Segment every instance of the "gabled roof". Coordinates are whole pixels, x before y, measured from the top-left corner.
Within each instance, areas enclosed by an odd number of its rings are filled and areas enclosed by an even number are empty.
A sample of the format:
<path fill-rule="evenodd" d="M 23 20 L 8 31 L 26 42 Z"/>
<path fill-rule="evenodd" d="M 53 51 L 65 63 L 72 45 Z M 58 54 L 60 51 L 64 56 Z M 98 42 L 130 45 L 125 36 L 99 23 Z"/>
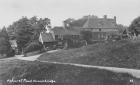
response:
<path fill-rule="evenodd" d="M 106 18 L 108 19 L 102 18 L 94 18 L 89 16 L 88 20 L 86 22 L 83 26 L 83 28 L 116 28 L 116 23 L 114 19 L 110 19 Z"/>
<path fill-rule="evenodd" d="M 86 16 L 80 19 L 73 21 L 70 23 L 69 22 L 70 28 L 76 28 L 74 27 L 79 28 L 117 28 L 116 19 L 117 18 L 106 18 L 108 17 L 98 18 L 99 17 L 92 15 L 88 15 L 90 16 Z"/>
<path fill-rule="evenodd" d="M 41 42 L 51 42 L 55 41 L 54 34 L 50 32 L 51 33 L 48 33 L 44 31 L 40 33 L 39 40 Z"/>

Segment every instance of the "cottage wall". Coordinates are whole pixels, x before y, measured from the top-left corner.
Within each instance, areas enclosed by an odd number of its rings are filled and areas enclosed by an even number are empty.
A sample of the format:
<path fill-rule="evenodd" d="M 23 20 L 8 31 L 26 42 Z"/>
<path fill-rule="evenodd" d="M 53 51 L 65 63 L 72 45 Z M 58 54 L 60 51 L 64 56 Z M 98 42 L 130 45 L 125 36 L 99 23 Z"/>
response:
<path fill-rule="evenodd" d="M 108 35 L 108 33 L 106 32 L 93 32 L 92 35 L 92 39 L 93 41 L 106 40 Z"/>

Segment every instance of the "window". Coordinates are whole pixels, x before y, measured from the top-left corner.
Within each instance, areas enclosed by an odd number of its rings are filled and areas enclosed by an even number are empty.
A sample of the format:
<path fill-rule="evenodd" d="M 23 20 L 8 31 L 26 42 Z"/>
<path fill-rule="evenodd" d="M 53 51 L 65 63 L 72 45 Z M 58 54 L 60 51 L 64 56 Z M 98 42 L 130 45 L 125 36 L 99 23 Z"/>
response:
<path fill-rule="evenodd" d="M 100 34 L 98 34 L 98 38 L 100 38 Z"/>
<path fill-rule="evenodd" d="M 101 31 L 101 29 L 98 30 Z"/>
<path fill-rule="evenodd" d="M 60 39 L 63 39 L 63 35 L 58 35 L 59 40 Z"/>

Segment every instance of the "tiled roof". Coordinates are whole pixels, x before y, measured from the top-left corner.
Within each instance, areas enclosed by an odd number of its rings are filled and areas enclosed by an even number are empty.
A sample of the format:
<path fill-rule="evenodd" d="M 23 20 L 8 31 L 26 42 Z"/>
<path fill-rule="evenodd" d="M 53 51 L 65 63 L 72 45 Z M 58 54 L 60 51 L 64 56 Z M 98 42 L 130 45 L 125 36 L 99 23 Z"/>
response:
<path fill-rule="evenodd" d="M 112 18 L 106 18 L 108 17 L 104 18 L 106 17 L 102 18 L 98 18 L 97 16 L 90 15 L 85 17 L 84 17 L 80 19 L 74 21 L 70 23 L 69 24 L 71 28 L 77 27 L 84 28 L 116 28 L 117 27 L 116 24 L 116 19 Z"/>
<path fill-rule="evenodd" d="M 80 31 L 75 29 L 68 29 L 67 31 L 66 29 L 66 34 L 69 35 L 80 35 Z"/>
<path fill-rule="evenodd" d="M 116 28 L 116 21 L 115 23 L 114 19 L 110 19 L 100 18 L 95 18 L 89 17 L 87 21 L 84 25 L 83 28 Z"/>
<path fill-rule="evenodd" d="M 55 35 L 61 35 L 59 34 L 64 35 L 65 33 L 65 29 L 62 27 L 55 27 L 52 29 Z"/>
<path fill-rule="evenodd" d="M 55 41 L 54 36 L 53 38 L 53 33 L 51 33 L 41 32 L 40 34 L 39 41 L 42 42 L 51 42 Z"/>
<path fill-rule="evenodd" d="M 55 27 L 52 29 L 55 35 L 79 35 L 80 33 L 80 31 L 73 29 L 66 29 L 62 27 Z"/>

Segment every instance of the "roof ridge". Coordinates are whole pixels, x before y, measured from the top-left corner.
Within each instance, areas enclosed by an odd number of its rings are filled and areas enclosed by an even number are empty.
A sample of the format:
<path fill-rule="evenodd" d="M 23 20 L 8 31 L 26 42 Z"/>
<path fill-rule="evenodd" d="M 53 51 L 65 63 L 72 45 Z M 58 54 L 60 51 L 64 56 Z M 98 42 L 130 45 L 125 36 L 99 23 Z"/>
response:
<path fill-rule="evenodd" d="M 83 28 L 115 28 L 115 24 L 113 20 L 112 22 L 113 18 L 112 20 L 101 18 L 95 18 L 91 16 L 88 16 L 88 18 L 86 22 L 83 26 Z"/>
<path fill-rule="evenodd" d="M 89 27 L 88 23 L 89 23 L 90 16 L 88 16 L 87 20 L 83 26 L 83 28 Z"/>

